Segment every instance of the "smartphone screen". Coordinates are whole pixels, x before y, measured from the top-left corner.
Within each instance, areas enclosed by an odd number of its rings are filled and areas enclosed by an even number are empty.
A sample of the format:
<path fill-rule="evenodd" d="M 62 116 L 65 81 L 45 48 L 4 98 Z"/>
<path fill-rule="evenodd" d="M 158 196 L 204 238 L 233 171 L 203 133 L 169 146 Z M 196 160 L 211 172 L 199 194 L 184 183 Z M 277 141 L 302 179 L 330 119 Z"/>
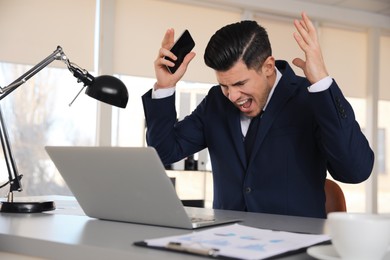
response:
<path fill-rule="evenodd" d="M 167 66 L 167 70 L 168 69 L 170 73 L 174 74 L 183 61 L 185 56 L 194 48 L 195 44 L 194 40 L 193 39 L 188 30 L 185 30 L 180 37 L 179 37 L 170 51 L 177 57 L 177 61 L 174 61 L 168 57 L 165 57 L 165 59 L 169 60 L 175 63 L 176 64 L 172 67 Z"/>

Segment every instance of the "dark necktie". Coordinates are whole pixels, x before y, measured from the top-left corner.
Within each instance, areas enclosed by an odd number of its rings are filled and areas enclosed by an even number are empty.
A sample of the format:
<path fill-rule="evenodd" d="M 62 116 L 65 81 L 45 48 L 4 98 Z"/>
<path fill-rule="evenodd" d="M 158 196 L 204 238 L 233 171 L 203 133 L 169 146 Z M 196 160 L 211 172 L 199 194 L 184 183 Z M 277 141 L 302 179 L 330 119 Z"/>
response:
<path fill-rule="evenodd" d="M 252 119 L 251 121 L 246 135 L 244 141 L 246 156 L 248 160 L 249 161 L 252 150 L 255 142 L 257 130 L 258 130 L 260 120 L 262 112 L 259 115 L 253 118 Z"/>

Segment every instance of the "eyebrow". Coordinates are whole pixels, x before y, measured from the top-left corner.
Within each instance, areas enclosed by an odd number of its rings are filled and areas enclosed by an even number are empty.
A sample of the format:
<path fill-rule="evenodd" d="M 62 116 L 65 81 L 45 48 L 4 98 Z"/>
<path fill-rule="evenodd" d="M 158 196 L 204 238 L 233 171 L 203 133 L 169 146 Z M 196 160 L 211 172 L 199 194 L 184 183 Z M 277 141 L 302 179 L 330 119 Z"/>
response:
<path fill-rule="evenodd" d="M 250 80 L 248 79 L 244 79 L 246 80 L 241 80 L 236 82 L 231 85 L 233 86 L 239 86 L 243 85 L 248 81 Z M 223 84 L 220 83 L 219 85 L 223 87 L 227 87 L 227 85 Z"/>

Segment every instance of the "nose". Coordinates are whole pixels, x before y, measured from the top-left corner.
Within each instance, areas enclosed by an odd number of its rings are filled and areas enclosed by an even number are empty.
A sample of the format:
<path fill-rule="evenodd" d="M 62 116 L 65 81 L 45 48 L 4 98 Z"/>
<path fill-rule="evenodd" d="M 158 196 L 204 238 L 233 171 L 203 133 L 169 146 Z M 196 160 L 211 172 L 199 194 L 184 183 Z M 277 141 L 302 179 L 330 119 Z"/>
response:
<path fill-rule="evenodd" d="M 226 95 L 231 102 L 235 102 L 236 101 L 240 98 L 240 92 L 237 88 L 231 87 L 230 86 L 227 90 L 227 94 Z"/>

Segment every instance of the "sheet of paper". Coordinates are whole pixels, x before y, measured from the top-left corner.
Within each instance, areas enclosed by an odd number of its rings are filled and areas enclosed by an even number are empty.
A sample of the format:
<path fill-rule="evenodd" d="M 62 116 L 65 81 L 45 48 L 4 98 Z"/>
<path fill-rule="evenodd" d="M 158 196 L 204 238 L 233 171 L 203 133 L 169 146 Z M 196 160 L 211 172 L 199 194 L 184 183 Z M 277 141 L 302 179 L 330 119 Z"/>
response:
<path fill-rule="evenodd" d="M 218 227 L 201 231 L 197 231 L 184 235 L 145 240 L 149 246 L 166 247 L 170 243 L 179 243 L 183 247 L 203 250 L 212 249 L 217 249 L 220 256 L 226 256 L 241 259 L 262 259 L 294 250 L 308 247 L 315 244 L 330 240 L 329 235 L 317 235 L 268 230 L 249 227 L 238 224 Z"/>

